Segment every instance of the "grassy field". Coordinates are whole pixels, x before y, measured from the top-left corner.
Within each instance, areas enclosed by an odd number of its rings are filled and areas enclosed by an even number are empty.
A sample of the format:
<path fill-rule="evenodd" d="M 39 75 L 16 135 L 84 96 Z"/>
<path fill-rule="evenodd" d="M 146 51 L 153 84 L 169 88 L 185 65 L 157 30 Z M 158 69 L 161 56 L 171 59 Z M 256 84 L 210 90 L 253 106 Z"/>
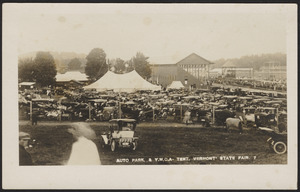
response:
<path fill-rule="evenodd" d="M 258 132 L 250 131 L 246 131 L 242 134 L 235 132 L 228 133 L 224 129 L 210 128 L 200 128 L 196 126 L 165 124 L 142 123 L 137 125 L 136 133 L 139 138 L 138 148 L 135 152 L 128 149 L 122 149 L 112 152 L 108 149 L 101 149 L 98 139 L 94 141 L 98 147 L 102 164 L 105 165 L 160 164 L 287 164 L 287 154 L 278 155 L 271 151 L 266 142 L 267 136 Z M 29 150 L 35 164 L 38 165 L 62 165 L 66 163 L 70 154 L 72 143 L 72 135 L 66 131 L 71 125 L 67 123 L 51 122 L 45 123 L 41 122 L 38 126 L 33 126 L 28 123 L 24 123 L 20 124 L 20 131 L 24 131 L 30 133 L 33 139 L 37 139 L 37 144 Z M 89 123 L 99 137 L 102 132 L 107 130 L 107 123 Z"/>

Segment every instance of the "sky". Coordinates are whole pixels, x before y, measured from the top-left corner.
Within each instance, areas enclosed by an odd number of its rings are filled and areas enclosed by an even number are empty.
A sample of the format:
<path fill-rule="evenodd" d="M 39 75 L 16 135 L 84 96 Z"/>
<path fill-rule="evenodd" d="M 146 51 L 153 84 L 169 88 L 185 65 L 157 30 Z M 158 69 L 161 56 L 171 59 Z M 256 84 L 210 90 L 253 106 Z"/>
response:
<path fill-rule="evenodd" d="M 206 59 L 212 61 L 223 58 L 237 58 L 247 55 L 274 53 L 286 53 L 286 10 L 284 5 L 271 4 L 251 5 L 239 5 L 229 4 L 223 5 L 201 4 L 76 4 L 18 4 L 14 7 L 16 14 L 15 25 L 17 25 L 18 53 L 22 54 L 34 51 L 45 51 L 72 52 L 88 54 L 94 48 L 102 48 L 110 59 L 119 58 L 127 60 L 134 56 L 138 51 L 149 57 L 150 63 L 165 64 L 175 63 L 192 53 L 196 53 Z"/>

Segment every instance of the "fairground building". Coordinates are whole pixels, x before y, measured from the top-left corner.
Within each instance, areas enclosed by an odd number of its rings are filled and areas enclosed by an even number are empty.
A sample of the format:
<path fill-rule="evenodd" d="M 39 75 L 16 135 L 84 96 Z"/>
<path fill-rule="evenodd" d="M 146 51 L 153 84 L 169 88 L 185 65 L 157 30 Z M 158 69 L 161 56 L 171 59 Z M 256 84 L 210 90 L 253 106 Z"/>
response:
<path fill-rule="evenodd" d="M 180 61 L 174 64 L 159 64 L 151 65 L 152 71 L 152 82 L 164 86 L 162 87 L 166 87 L 174 81 L 181 81 L 183 85 L 187 88 L 200 88 L 208 83 L 210 79 L 209 76 L 209 69 L 211 64 L 214 64 L 209 61 L 194 53 L 193 53 L 188 56 Z"/>

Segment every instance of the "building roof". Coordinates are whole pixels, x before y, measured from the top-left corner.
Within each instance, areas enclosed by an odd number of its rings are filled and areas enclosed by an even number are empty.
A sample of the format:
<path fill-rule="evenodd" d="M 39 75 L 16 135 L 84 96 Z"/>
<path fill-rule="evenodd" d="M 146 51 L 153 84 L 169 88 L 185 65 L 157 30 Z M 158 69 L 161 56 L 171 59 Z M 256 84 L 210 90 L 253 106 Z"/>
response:
<path fill-rule="evenodd" d="M 150 64 L 150 66 L 149 64 L 150 68 L 154 67 L 167 66 L 176 66 L 174 65 L 178 66 L 175 64 Z"/>
<path fill-rule="evenodd" d="M 254 70 L 252 69 L 254 68 L 235 68 L 235 70 L 244 71 Z"/>
<path fill-rule="evenodd" d="M 56 82 L 67 82 L 72 80 L 79 81 L 88 81 L 87 75 L 78 71 L 71 71 L 67 72 L 63 74 L 58 73 L 56 76 Z"/>
<path fill-rule="evenodd" d="M 222 68 L 225 68 L 236 67 L 236 65 L 233 61 L 229 60 L 223 64 Z"/>
<path fill-rule="evenodd" d="M 194 64 L 199 65 L 206 64 L 206 65 L 210 64 L 214 64 L 213 63 L 209 61 L 194 53 L 191 54 L 175 64 L 179 65 Z"/>
<path fill-rule="evenodd" d="M 211 73 L 220 73 L 221 75 L 222 71 L 222 68 L 216 68 L 212 69 L 208 72 Z"/>

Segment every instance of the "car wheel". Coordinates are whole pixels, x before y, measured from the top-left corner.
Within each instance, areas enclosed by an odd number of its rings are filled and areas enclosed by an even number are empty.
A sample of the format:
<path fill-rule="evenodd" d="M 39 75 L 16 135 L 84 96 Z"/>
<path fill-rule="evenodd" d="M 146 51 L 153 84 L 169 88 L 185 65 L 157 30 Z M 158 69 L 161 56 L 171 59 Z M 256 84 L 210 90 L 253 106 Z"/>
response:
<path fill-rule="evenodd" d="M 112 140 L 111 145 L 111 150 L 113 153 L 116 149 L 116 144 L 115 140 Z"/>
<path fill-rule="evenodd" d="M 133 143 L 132 150 L 135 151 L 137 147 L 137 141 L 134 141 Z"/>
<path fill-rule="evenodd" d="M 273 147 L 274 151 L 278 154 L 283 154 L 287 151 L 287 147 L 285 143 L 280 141 L 281 142 L 276 142 Z"/>

